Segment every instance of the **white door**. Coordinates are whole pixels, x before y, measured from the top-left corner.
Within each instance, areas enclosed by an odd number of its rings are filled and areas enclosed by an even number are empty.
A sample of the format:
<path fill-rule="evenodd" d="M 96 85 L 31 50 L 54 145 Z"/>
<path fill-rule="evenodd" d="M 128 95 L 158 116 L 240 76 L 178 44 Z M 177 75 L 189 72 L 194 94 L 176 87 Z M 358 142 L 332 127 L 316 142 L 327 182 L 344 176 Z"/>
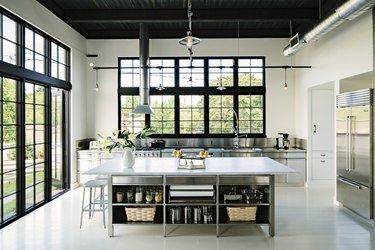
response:
<path fill-rule="evenodd" d="M 312 90 L 312 126 L 312 151 L 333 151 L 334 149 L 335 131 L 334 126 L 335 112 L 335 104 L 334 102 L 335 98 L 333 90 Z"/>
<path fill-rule="evenodd" d="M 312 153 L 310 177 L 310 181 L 319 180 L 334 180 L 335 167 L 333 158 L 335 146 L 334 141 L 335 143 L 335 97 L 333 89 L 313 89 L 311 93 L 311 145 Z M 318 157 L 321 155 L 325 155 L 325 157 Z M 327 157 L 327 155 L 331 156 L 333 157 Z"/>

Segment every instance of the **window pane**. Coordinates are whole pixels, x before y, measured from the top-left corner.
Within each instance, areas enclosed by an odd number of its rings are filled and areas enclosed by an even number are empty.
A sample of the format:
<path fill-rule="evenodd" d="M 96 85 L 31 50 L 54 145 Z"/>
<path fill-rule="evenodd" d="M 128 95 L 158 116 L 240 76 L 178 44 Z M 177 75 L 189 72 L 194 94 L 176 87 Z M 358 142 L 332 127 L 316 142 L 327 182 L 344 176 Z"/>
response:
<path fill-rule="evenodd" d="M 66 66 L 62 64 L 58 64 L 58 78 L 62 80 L 66 80 Z"/>
<path fill-rule="evenodd" d="M 5 38 L 15 43 L 16 41 L 17 43 L 17 41 L 16 22 L 13 20 L 4 15 L 3 16 L 3 34 L 4 38 Z"/>
<path fill-rule="evenodd" d="M 233 117 L 234 115 L 232 111 L 233 103 L 233 96 L 227 95 L 220 96 L 216 96 L 210 95 L 209 98 L 209 107 L 210 121 L 209 125 L 211 133 L 232 133 L 233 121 Z"/>
<path fill-rule="evenodd" d="M 16 176 L 17 172 L 15 171 L 11 171 L 13 172 L 8 172 L 3 174 L 4 179 L 3 182 L 3 186 L 4 196 L 6 196 L 8 195 L 16 192 L 17 182 L 17 178 L 16 180 L 17 174 Z"/>
<path fill-rule="evenodd" d="M 35 123 L 38 124 L 43 124 L 44 122 L 45 113 L 44 112 L 44 106 L 39 105 L 35 105 Z"/>
<path fill-rule="evenodd" d="M 36 188 L 35 192 L 36 198 L 36 203 L 38 203 L 45 200 L 44 197 L 45 192 L 44 189 L 44 183 L 45 182 L 41 183 L 37 185 L 36 184 L 35 190 Z"/>
<path fill-rule="evenodd" d="M 27 28 L 25 28 L 25 47 L 29 49 L 30 50 L 34 50 L 34 32 L 31 30 Z"/>
<path fill-rule="evenodd" d="M 35 182 L 38 183 L 44 181 L 45 181 L 45 167 L 44 163 L 40 164 L 37 164 L 35 167 L 35 174 L 36 178 Z M 57 177 L 56 175 L 55 177 Z"/>
<path fill-rule="evenodd" d="M 182 59 L 178 62 L 180 62 L 180 74 L 179 85 L 182 87 L 203 87 L 204 85 L 204 68 L 203 70 L 204 63 L 203 59 L 194 59 L 192 64 L 193 68 L 190 68 L 190 60 L 188 59 Z"/>
<path fill-rule="evenodd" d="M 3 100 L 6 101 L 16 101 L 16 81 L 11 79 L 6 78 L 2 78 L 3 82 Z"/>
<path fill-rule="evenodd" d="M 3 102 L 3 124 L 16 124 L 16 116 L 17 112 L 16 107 L 16 103 L 8 102 Z"/>
<path fill-rule="evenodd" d="M 45 97 L 44 95 L 45 87 L 40 86 L 36 85 L 35 86 L 35 103 L 38 104 L 45 104 Z"/>
<path fill-rule="evenodd" d="M 26 48 L 25 55 L 25 68 L 27 69 L 34 70 L 34 53 L 31 51 L 27 49 Z"/>
<path fill-rule="evenodd" d="M 26 176 L 25 177 L 25 183 L 26 187 L 28 187 L 34 185 L 35 181 L 34 183 L 34 167 L 33 165 L 31 166 L 26 168 L 25 171 Z"/>
<path fill-rule="evenodd" d="M 51 59 L 57 62 L 58 61 L 58 57 L 57 46 L 56 44 L 52 42 L 51 45 Z"/>
<path fill-rule="evenodd" d="M 45 134 L 44 127 L 46 126 L 42 125 L 36 125 L 35 128 L 36 129 L 35 132 L 35 141 L 36 139 L 35 143 L 41 143 L 45 142 L 44 137 L 44 132 Z"/>
<path fill-rule="evenodd" d="M 32 84 L 25 83 L 25 102 L 28 103 L 33 104 L 34 102 L 34 85 Z"/>
<path fill-rule="evenodd" d="M 25 137 L 26 137 L 25 139 L 26 145 L 34 144 L 34 125 L 26 125 L 25 128 Z"/>
<path fill-rule="evenodd" d="M 32 186 L 26 189 L 26 203 L 25 205 L 26 209 L 31 207 L 34 206 L 34 186 Z"/>
<path fill-rule="evenodd" d="M 239 86 L 245 87 L 254 86 L 264 86 L 264 81 L 263 77 L 264 69 L 264 63 L 262 59 L 239 59 L 238 65 L 239 65 L 238 73 L 239 81 Z"/>
<path fill-rule="evenodd" d="M 35 34 L 35 51 L 40 54 L 43 55 L 44 55 L 44 38 L 40 35 L 36 33 Z"/>
<path fill-rule="evenodd" d="M 27 124 L 33 124 L 34 122 L 34 105 L 30 104 L 26 104 L 25 107 L 26 123 Z"/>
<path fill-rule="evenodd" d="M 44 56 L 37 54 L 35 56 L 35 71 L 43 74 L 45 73 L 44 70 Z"/>
<path fill-rule="evenodd" d="M 16 195 L 12 195 L 10 196 L 4 197 L 3 202 L 3 208 L 4 212 L 3 213 L 4 221 L 5 221 L 11 218 L 16 216 L 16 208 L 17 206 Z"/>
<path fill-rule="evenodd" d="M 16 126 L 3 126 L 3 139 L 2 137 L 3 143 L 3 147 L 6 148 L 16 147 Z"/>
<path fill-rule="evenodd" d="M 196 95 L 192 96 L 185 95 L 181 95 L 180 98 L 180 133 L 188 134 L 190 133 L 199 134 L 204 133 L 204 97 Z"/>
<path fill-rule="evenodd" d="M 209 62 L 209 86 L 213 87 L 220 86 L 233 86 L 233 70 L 234 60 L 232 59 L 210 59 Z"/>
<path fill-rule="evenodd" d="M 155 129 L 158 133 L 162 134 L 169 133 L 174 133 L 174 126 L 169 125 L 171 124 L 166 124 L 167 121 L 173 121 L 175 120 L 174 113 L 174 96 L 159 96 L 155 95 L 150 97 L 151 104 L 155 112 L 151 117 L 151 128 Z"/>
<path fill-rule="evenodd" d="M 8 63 L 16 65 L 17 63 L 17 61 L 16 44 L 13 43 L 6 40 L 3 40 L 3 61 Z"/>
<path fill-rule="evenodd" d="M 36 163 L 40 163 L 45 161 L 45 145 L 43 144 L 38 144 L 37 146 L 36 144 L 35 155 L 35 159 Z"/>
<path fill-rule="evenodd" d="M 58 49 L 59 52 L 58 53 L 59 58 L 58 59 L 59 63 L 67 65 L 66 64 L 66 50 L 63 48 L 59 46 Z"/>

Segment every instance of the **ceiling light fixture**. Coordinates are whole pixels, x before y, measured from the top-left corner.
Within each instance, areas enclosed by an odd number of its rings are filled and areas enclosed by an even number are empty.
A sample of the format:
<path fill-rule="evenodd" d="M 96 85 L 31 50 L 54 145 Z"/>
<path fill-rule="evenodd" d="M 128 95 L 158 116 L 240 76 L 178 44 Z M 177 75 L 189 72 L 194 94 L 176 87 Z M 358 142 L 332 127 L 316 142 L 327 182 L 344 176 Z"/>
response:
<path fill-rule="evenodd" d="M 286 74 L 287 68 L 290 68 L 290 66 L 285 66 L 287 65 L 281 67 L 284 68 L 284 90 L 287 90 L 288 89 L 288 85 L 286 79 Z"/>
<path fill-rule="evenodd" d="M 96 85 L 94 89 L 97 93 L 99 90 L 98 77 L 98 73 L 99 69 L 97 68 L 95 68 L 96 72 Z"/>
<path fill-rule="evenodd" d="M 193 15 L 193 13 L 191 9 L 191 0 L 188 0 L 188 18 L 189 30 L 187 31 L 187 35 L 179 40 L 179 43 L 182 45 L 187 46 L 188 49 L 191 54 L 192 54 L 192 46 L 195 45 L 199 44 L 201 40 L 198 38 L 193 36 L 192 33 L 192 21 L 191 19 Z"/>
<path fill-rule="evenodd" d="M 222 78 L 223 78 L 222 74 L 222 70 L 223 66 L 218 67 L 220 68 L 220 86 L 216 88 L 217 90 L 222 91 L 226 89 L 227 88 L 222 85 Z"/>
<path fill-rule="evenodd" d="M 160 65 L 159 70 L 160 80 L 158 88 L 157 86 L 156 89 L 157 90 L 161 91 L 165 89 L 165 87 L 163 87 L 163 79 L 162 72 L 162 68 Z"/>

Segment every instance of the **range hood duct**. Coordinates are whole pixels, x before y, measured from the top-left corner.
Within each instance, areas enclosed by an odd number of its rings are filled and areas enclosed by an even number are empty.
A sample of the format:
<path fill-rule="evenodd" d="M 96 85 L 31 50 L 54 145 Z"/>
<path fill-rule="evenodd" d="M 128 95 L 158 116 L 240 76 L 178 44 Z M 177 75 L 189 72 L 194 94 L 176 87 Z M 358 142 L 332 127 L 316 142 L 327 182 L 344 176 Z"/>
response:
<path fill-rule="evenodd" d="M 139 26 L 140 29 L 139 34 L 139 49 L 140 71 L 140 76 L 139 99 L 139 104 L 134 111 L 134 113 L 149 114 L 153 114 L 154 112 L 149 103 L 150 99 L 150 95 L 149 72 L 149 38 L 148 27 L 144 23 L 140 23 Z"/>
<path fill-rule="evenodd" d="M 292 47 L 290 44 L 285 47 L 283 51 L 284 56 L 290 56 L 296 53 L 307 44 L 315 41 L 319 39 L 326 34 L 344 22 L 348 20 L 352 20 L 361 15 L 369 9 L 373 7 L 375 3 L 375 0 L 349 0 L 342 5 L 331 15 L 322 21 L 316 26 L 311 30 L 304 35 L 302 39 L 300 39 L 299 44 Z"/>

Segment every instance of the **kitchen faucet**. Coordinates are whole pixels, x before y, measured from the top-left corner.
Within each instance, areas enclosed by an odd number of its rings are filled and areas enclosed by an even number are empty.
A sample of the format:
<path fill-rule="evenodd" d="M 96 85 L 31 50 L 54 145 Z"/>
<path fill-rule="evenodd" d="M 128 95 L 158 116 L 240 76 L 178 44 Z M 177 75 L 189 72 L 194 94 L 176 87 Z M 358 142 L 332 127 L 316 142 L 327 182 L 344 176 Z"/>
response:
<path fill-rule="evenodd" d="M 235 117 L 235 123 L 236 121 L 234 128 L 233 126 L 233 131 L 235 136 L 233 142 L 234 142 L 234 146 L 235 148 L 239 148 L 239 121 L 238 116 L 236 112 L 233 108 L 230 108 L 227 112 L 232 111 Z"/>

